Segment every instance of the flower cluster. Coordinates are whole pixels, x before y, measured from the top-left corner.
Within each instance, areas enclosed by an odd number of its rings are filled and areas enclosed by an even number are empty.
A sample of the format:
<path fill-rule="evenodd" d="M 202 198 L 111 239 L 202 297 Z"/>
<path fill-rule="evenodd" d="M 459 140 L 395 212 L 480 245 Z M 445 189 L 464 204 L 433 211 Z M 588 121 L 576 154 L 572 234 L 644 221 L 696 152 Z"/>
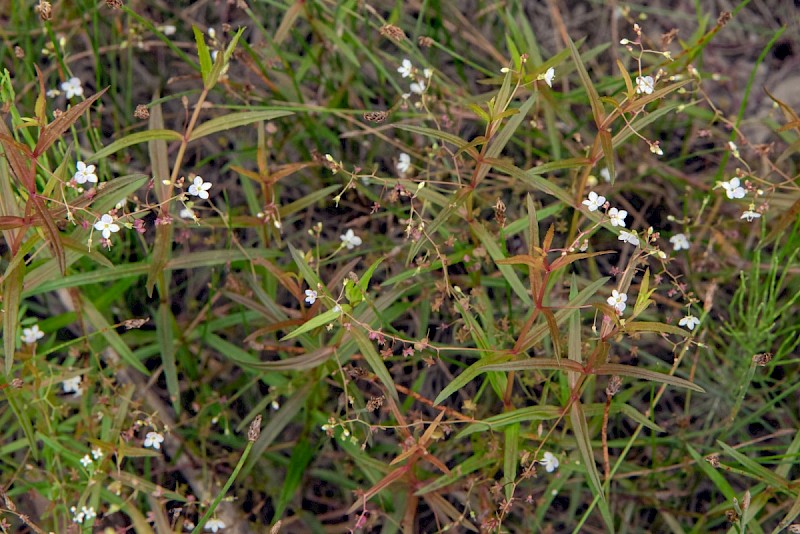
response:
<path fill-rule="evenodd" d="M 583 200 L 582 205 L 586 206 L 591 213 L 606 206 L 606 198 L 592 191 L 589 194 L 587 199 Z M 616 207 L 612 207 L 606 212 L 613 227 L 626 227 L 626 223 L 625 220 L 628 214 L 627 210 L 620 210 Z"/>
<path fill-rule="evenodd" d="M 73 515 L 73 523 L 81 524 L 87 521 L 92 522 L 96 517 L 96 513 L 93 507 L 89 507 L 83 506 L 79 512 L 75 506 L 74 506 L 69 509 Z"/>
<path fill-rule="evenodd" d="M 410 93 L 405 93 L 402 95 L 404 99 L 409 99 L 412 93 L 422 95 L 426 90 L 433 74 L 433 70 L 428 68 L 423 69 L 422 76 L 419 76 L 419 72 L 413 65 L 410 60 L 406 58 L 402 62 L 400 67 L 398 67 L 397 72 L 400 73 L 403 78 L 412 78 L 414 80 L 410 85 Z"/>

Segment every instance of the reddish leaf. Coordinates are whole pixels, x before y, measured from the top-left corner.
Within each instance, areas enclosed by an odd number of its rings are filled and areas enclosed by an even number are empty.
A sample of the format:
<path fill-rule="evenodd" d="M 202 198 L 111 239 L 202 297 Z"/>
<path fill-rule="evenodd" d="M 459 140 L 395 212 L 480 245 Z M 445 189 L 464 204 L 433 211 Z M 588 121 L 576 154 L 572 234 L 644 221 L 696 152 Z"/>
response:
<path fill-rule="evenodd" d="M 109 89 L 105 88 L 91 97 L 73 106 L 62 114 L 43 129 L 40 135 L 33 153 L 34 158 L 38 158 L 42 154 L 69 128 L 73 125 L 84 112 Z"/>

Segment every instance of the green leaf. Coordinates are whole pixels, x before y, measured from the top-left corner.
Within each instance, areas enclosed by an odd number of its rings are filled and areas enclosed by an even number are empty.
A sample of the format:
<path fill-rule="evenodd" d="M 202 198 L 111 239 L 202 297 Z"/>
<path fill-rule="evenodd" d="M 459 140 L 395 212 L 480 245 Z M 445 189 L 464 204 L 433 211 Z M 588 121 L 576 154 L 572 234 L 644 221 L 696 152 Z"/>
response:
<path fill-rule="evenodd" d="M 282 338 L 281 341 L 289 340 L 314 329 L 328 324 L 341 317 L 343 310 L 330 309 L 314 317 L 293 331 Z"/>
<path fill-rule="evenodd" d="M 509 502 L 514 494 L 514 484 L 516 480 L 518 464 L 520 425 L 519 423 L 513 423 L 505 429 L 504 436 L 504 466 L 503 477 L 506 498 Z"/>
<path fill-rule="evenodd" d="M 757 480 L 775 489 L 789 491 L 789 481 L 763 466 L 757 462 L 721 441 L 717 440 L 717 444 L 721 447 L 726 454 L 732 457 L 743 466 L 745 473 Z"/>
<path fill-rule="evenodd" d="M 173 141 L 180 141 L 183 137 L 178 131 L 163 129 L 158 130 L 148 130 L 127 135 L 113 142 L 99 150 L 86 160 L 97 162 L 127 147 L 142 143 L 156 140 Z"/>
<path fill-rule="evenodd" d="M 605 112 L 597 92 L 590 78 L 577 49 L 574 43 L 567 34 L 567 43 L 578 73 L 581 80 L 582 84 L 587 92 L 595 122 L 598 127 L 603 123 L 605 116 Z M 607 160 L 609 159 L 609 154 L 606 154 Z"/>
<path fill-rule="evenodd" d="M 2 311 L 3 315 L 3 339 L 5 374 L 9 375 L 11 371 L 16 347 L 19 312 L 26 268 L 24 260 L 20 262 L 9 266 L 10 272 L 6 271 L 2 285 L 3 293 Z"/>
<path fill-rule="evenodd" d="M 482 244 L 492 259 L 497 265 L 498 269 L 514 292 L 521 299 L 524 306 L 531 306 L 532 302 L 528 291 L 523 284 L 514 270 L 510 265 L 499 263 L 500 260 L 506 259 L 503 252 L 498 244 L 498 239 L 490 235 L 482 223 L 475 221 L 470 224 L 470 227 Z"/>
<path fill-rule="evenodd" d="M 424 486 L 415 492 L 415 496 L 422 496 L 439 490 L 454 483 L 475 471 L 493 464 L 496 460 L 481 453 L 472 456 L 454 468 L 448 473 L 438 478 Z"/>
<path fill-rule="evenodd" d="M 685 388 L 702 393 L 706 392 L 703 388 L 687 380 L 670 375 L 649 370 L 633 366 L 620 364 L 606 363 L 595 367 L 591 372 L 598 375 L 611 375 L 628 376 L 645 380 L 658 382 L 679 387 Z"/>
<path fill-rule="evenodd" d="M 191 134 L 189 140 L 193 141 L 212 134 L 234 128 L 251 124 L 258 121 L 269 120 L 294 114 L 290 111 L 273 109 L 270 110 L 246 111 L 231 113 L 205 121 L 194 129 Z"/>
<path fill-rule="evenodd" d="M 350 333 L 370 367 L 383 384 L 388 394 L 397 401 L 398 397 L 396 389 L 392 378 L 382 358 L 378 353 L 372 343 L 360 328 L 352 328 Z"/>
<path fill-rule="evenodd" d="M 561 416 L 562 410 L 554 406 L 533 406 L 531 407 L 521 408 L 493 416 L 483 420 L 469 425 L 456 435 L 456 439 L 460 439 L 477 432 L 494 431 L 503 428 L 507 425 L 533 421 L 556 419 Z"/>
<path fill-rule="evenodd" d="M 222 54 L 218 54 L 216 60 L 212 66 L 211 71 L 208 77 L 204 79 L 204 88 L 209 89 L 216 85 L 226 65 L 228 64 L 238 42 L 245 29 L 246 28 L 240 28 L 233 36 L 226 49 Z"/>
<path fill-rule="evenodd" d="M 200 65 L 201 74 L 203 81 L 204 87 L 208 87 L 208 81 L 212 66 L 211 54 L 205 41 L 205 36 L 201 30 L 195 26 L 192 26 L 196 44 L 198 49 L 198 57 Z"/>
<path fill-rule="evenodd" d="M 129 365 L 146 375 L 149 376 L 150 372 L 134 354 L 125 342 L 99 310 L 95 307 L 94 303 L 84 296 L 81 300 L 81 306 L 84 316 L 93 327 L 97 331 L 105 338 L 111 348 Z"/>
<path fill-rule="evenodd" d="M 299 439 L 292 448 L 290 460 L 275 507 L 274 518 L 279 519 L 282 517 L 287 505 L 295 495 L 304 477 L 307 468 L 314 456 L 315 450 L 306 439 Z"/>
<path fill-rule="evenodd" d="M 173 325 L 174 319 L 168 302 L 161 302 L 155 319 L 156 325 L 158 342 L 167 388 L 173 408 L 178 416 L 181 412 L 180 388 L 175 357 L 175 337 L 173 331 Z"/>

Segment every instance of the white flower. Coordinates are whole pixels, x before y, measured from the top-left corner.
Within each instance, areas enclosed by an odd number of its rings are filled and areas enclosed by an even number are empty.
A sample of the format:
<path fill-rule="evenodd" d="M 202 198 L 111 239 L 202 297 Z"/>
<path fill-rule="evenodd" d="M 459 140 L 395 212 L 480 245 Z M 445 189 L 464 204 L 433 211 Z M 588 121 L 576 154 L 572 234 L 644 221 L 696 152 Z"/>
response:
<path fill-rule="evenodd" d="M 98 179 L 95 173 L 96 165 L 86 165 L 83 161 L 78 161 L 76 167 L 76 171 L 73 177 L 76 183 L 83 184 L 88 181 L 88 182 L 97 183 Z"/>
<path fill-rule="evenodd" d="M 425 82 L 423 81 L 418 81 L 420 82 L 411 83 L 410 86 L 410 91 L 413 93 L 419 94 L 423 94 L 426 88 Z"/>
<path fill-rule="evenodd" d="M 85 467 L 87 467 L 93 463 L 93 462 L 89 455 L 87 453 L 82 459 L 81 457 L 80 463 Z"/>
<path fill-rule="evenodd" d="M 544 466 L 546 471 L 550 473 L 554 472 L 559 466 L 559 459 L 549 451 L 544 453 L 540 463 Z"/>
<path fill-rule="evenodd" d="M 619 210 L 615 207 L 611 207 L 607 213 L 610 218 L 611 226 L 617 226 L 626 227 L 625 219 L 627 216 L 627 211 L 623 210 Z"/>
<path fill-rule="evenodd" d="M 49 98 L 54 98 L 60 95 L 61 91 L 57 89 L 51 89 L 46 91 L 46 96 Z"/>
<path fill-rule="evenodd" d="M 396 71 L 401 74 L 403 78 L 410 77 L 412 74 L 413 66 L 409 59 L 403 59 L 401 66 Z"/>
<path fill-rule="evenodd" d="M 555 71 L 553 67 L 549 67 L 551 68 L 548 68 L 543 77 L 544 81 L 546 82 L 548 86 L 552 88 L 552 83 L 554 79 L 555 75 Z"/>
<path fill-rule="evenodd" d="M 306 297 L 304 301 L 310 305 L 313 305 L 315 302 L 318 296 L 317 292 L 313 290 L 309 289 L 305 290 L 305 292 Z"/>
<path fill-rule="evenodd" d="M 595 211 L 604 205 L 607 199 L 603 196 L 599 196 L 596 192 L 592 191 L 588 194 L 588 199 L 583 201 L 582 204 L 588 207 L 589 211 L 591 212 Z"/>
<path fill-rule="evenodd" d="M 204 529 L 211 531 L 215 533 L 225 528 L 226 527 L 225 523 L 221 520 L 217 518 L 212 518 L 206 523 Z"/>
<path fill-rule="evenodd" d="M 411 166 L 411 160 L 409 155 L 405 153 L 401 153 L 399 156 L 398 163 L 396 164 L 396 168 L 400 174 L 405 174 Z"/>
<path fill-rule="evenodd" d="M 690 314 L 681 319 L 679 322 L 679 326 L 684 326 L 690 330 L 693 330 L 701 322 L 698 318 Z"/>
<path fill-rule="evenodd" d="M 83 96 L 83 90 L 80 79 L 76 77 L 73 77 L 61 84 L 61 90 L 65 92 L 67 99 L 71 99 L 74 96 Z"/>
<path fill-rule="evenodd" d="M 91 451 L 91 452 L 94 459 L 97 460 L 101 459 L 104 455 L 102 450 L 100 448 L 96 448 Z"/>
<path fill-rule="evenodd" d="M 355 235 L 353 229 L 348 229 L 346 234 L 340 235 L 341 240 L 348 250 L 352 250 L 353 248 L 362 244 L 362 240 L 359 236 Z"/>
<path fill-rule="evenodd" d="M 636 77 L 636 92 L 640 94 L 642 93 L 647 94 L 652 94 L 654 90 L 654 86 L 655 84 L 654 79 L 650 76 L 646 76 L 642 77 Z"/>
<path fill-rule="evenodd" d="M 86 521 L 96 518 L 96 513 L 93 507 L 82 507 L 82 513 L 84 514 L 85 518 Z"/>
<path fill-rule="evenodd" d="M 343 312 L 342 311 L 342 308 L 337 304 L 332 308 L 334 312 L 339 313 Z"/>
<path fill-rule="evenodd" d="M 733 177 L 730 181 L 726 182 L 720 182 L 720 185 L 725 189 L 728 199 L 744 198 L 746 193 L 744 189 L 740 186 L 740 182 L 739 178 Z"/>
<path fill-rule="evenodd" d="M 761 214 L 759 212 L 753 211 L 754 207 L 755 206 L 751 205 L 750 209 L 746 211 L 741 215 L 740 219 L 745 219 L 749 222 L 752 222 L 753 220 L 761 217 Z"/>
<path fill-rule="evenodd" d="M 728 143 L 730 149 L 732 153 L 737 159 L 740 158 L 740 154 L 737 146 L 734 142 L 730 141 Z"/>
<path fill-rule="evenodd" d="M 148 432 L 144 441 L 144 447 L 151 447 L 155 449 L 161 449 L 161 443 L 165 440 L 162 434 L 155 432 Z"/>
<path fill-rule="evenodd" d="M 81 396 L 83 392 L 81 385 L 81 376 L 79 375 L 62 381 L 62 389 L 64 393 L 74 393 L 75 396 Z"/>
<path fill-rule="evenodd" d="M 79 524 L 83 523 L 85 517 L 85 513 L 83 512 L 78 512 L 76 507 L 74 506 L 70 508 L 71 513 L 73 513 L 73 522 Z"/>
<path fill-rule="evenodd" d="M 273 400 L 271 403 L 271 408 L 275 411 L 279 410 L 280 406 L 280 404 L 277 400 Z"/>
<path fill-rule="evenodd" d="M 625 310 L 626 306 L 627 296 L 625 293 L 620 293 L 616 290 L 612 290 L 612 295 L 607 299 L 607 303 L 615 308 L 616 311 L 621 314 Z"/>
<path fill-rule="evenodd" d="M 688 250 L 690 247 L 690 243 L 686 235 L 682 233 L 674 235 L 668 240 L 672 243 L 675 251 L 683 250 Z"/>
<path fill-rule="evenodd" d="M 620 231 L 618 238 L 618 240 L 626 242 L 635 246 L 638 246 L 640 242 L 638 237 L 635 233 L 624 231 Z"/>
<path fill-rule="evenodd" d="M 423 74 L 426 79 L 427 79 L 431 78 L 433 74 L 433 70 L 429 68 L 425 68 L 423 71 Z"/>
<path fill-rule="evenodd" d="M 195 215 L 192 209 L 188 208 L 184 208 L 180 211 L 179 215 L 181 218 L 188 219 L 194 219 Z"/>
<path fill-rule="evenodd" d="M 44 337 L 44 332 L 41 331 L 38 325 L 39 324 L 35 324 L 28 328 L 23 328 L 22 333 L 21 339 L 23 343 L 31 344 L 36 343 L 36 341 Z"/>
<path fill-rule="evenodd" d="M 163 25 L 158 27 L 159 30 L 166 36 L 170 36 L 175 34 L 177 29 L 174 25 L 168 25 Z"/>
<path fill-rule="evenodd" d="M 611 177 L 610 172 L 608 168 L 602 168 L 599 174 L 603 178 L 605 182 L 609 182 L 611 181 Z"/>
<path fill-rule="evenodd" d="M 112 233 L 117 233 L 120 229 L 119 225 L 115 224 L 110 214 L 103 214 L 100 220 L 95 223 L 94 228 L 102 233 L 103 238 L 109 239 Z"/>
<path fill-rule="evenodd" d="M 209 195 L 207 191 L 212 187 L 212 183 L 208 182 L 204 182 L 203 178 L 199 176 L 195 176 L 193 183 L 189 187 L 188 192 L 190 195 L 197 196 L 202 199 L 208 199 Z"/>

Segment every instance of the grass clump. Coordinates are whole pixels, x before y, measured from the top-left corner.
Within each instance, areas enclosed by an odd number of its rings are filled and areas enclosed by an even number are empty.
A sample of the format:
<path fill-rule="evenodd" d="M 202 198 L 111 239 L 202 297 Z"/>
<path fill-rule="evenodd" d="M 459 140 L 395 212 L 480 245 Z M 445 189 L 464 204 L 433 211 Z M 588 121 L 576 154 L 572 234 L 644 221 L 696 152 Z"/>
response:
<path fill-rule="evenodd" d="M 632 4 L 610 10 L 590 4 L 572 12 L 520 2 L 486 5 L 466 16 L 458 3 L 424 3 L 408 11 L 398 4 L 346 2 L 196 4 L 173 11 L 158 3 L 41 4 L 33 11 L 13 3 L 3 16 L 0 87 L 0 258 L 4 368 L 0 383 L 4 427 L 1 513 L 3 531 L 282 532 L 778 531 L 796 527 L 797 507 L 797 276 L 797 112 L 760 73 L 766 67 L 780 73 L 795 38 L 743 2 L 732 13 L 666 12 Z M 744 70 L 718 71 L 725 47 L 745 33 L 758 43 Z"/>

